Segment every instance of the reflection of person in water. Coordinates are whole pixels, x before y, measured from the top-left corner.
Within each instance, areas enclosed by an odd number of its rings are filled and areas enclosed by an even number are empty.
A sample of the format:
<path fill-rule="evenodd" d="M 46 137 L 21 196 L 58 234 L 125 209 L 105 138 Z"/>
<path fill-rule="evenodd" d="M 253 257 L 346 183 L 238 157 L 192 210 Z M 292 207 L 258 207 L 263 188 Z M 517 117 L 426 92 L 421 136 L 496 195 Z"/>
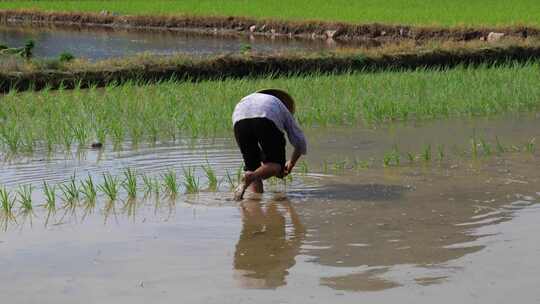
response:
<path fill-rule="evenodd" d="M 285 278 L 288 274 L 288 269 L 294 265 L 296 255 L 298 255 L 305 231 L 296 212 L 288 201 L 270 202 L 263 208 L 262 203 L 254 200 L 248 200 L 241 204 L 243 227 L 236 248 L 234 260 L 235 275 L 243 288 L 276 288 L 286 284 Z"/>

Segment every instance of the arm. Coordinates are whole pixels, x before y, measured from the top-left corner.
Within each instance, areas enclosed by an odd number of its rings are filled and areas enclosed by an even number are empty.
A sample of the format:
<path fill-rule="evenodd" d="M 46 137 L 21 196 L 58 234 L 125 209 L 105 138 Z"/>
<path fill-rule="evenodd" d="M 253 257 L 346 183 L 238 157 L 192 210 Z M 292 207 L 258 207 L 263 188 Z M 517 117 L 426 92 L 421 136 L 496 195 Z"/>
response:
<path fill-rule="evenodd" d="M 295 166 L 299 158 L 307 152 L 307 145 L 305 137 L 302 131 L 293 117 L 290 113 L 286 113 L 288 114 L 286 120 L 284 124 L 289 140 L 294 147 L 294 151 L 291 155 L 290 159 L 286 164 L 284 170 L 284 175 L 290 174 L 292 170 Z"/>

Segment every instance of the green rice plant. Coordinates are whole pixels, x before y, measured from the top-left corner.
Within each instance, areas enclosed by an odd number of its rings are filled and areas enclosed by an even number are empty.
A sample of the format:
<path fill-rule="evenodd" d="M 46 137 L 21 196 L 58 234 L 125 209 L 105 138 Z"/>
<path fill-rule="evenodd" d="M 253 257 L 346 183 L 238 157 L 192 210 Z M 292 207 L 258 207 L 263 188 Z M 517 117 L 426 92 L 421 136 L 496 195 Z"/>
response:
<path fill-rule="evenodd" d="M 137 194 L 137 173 L 129 168 L 127 168 L 124 172 L 124 180 L 122 181 L 122 185 L 123 189 L 127 192 L 128 196 L 129 199 L 133 199 L 136 198 Z"/>
<path fill-rule="evenodd" d="M 13 216 L 13 207 L 15 203 L 16 200 L 7 189 L 4 185 L 3 187 L 0 188 L 0 201 L 3 213 L 7 218 L 12 218 Z"/>
<path fill-rule="evenodd" d="M 202 168 L 205 174 L 208 181 L 208 190 L 213 191 L 217 191 L 219 184 L 217 177 L 214 170 L 213 170 L 211 166 L 207 163 L 207 165 L 206 166 L 202 166 Z"/>
<path fill-rule="evenodd" d="M 428 144 L 424 146 L 423 150 L 421 156 L 422 154 L 422 159 L 426 162 L 430 162 L 432 157 L 432 151 L 431 144 Z"/>
<path fill-rule="evenodd" d="M 158 179 L 144 174 L 143 173 L 142 177 L 144 188 L 145 193 L 148 194 L 152 193 L 159 194 L 160 189 L 160 185 Z"/>
<path fill-rule="evenodd" d="M 80 192 L 76 182 L 75 176 L 73 175 L 70 179 L 70 181 L 65 184 L 61 184 L 60 187 L 62 194 L 62 198 L 65 204 L 66 203 L 68 207 L 69 206 L 75 206 L 79 200 L 80 196 Z"/>
<path fill-rule="evenodd" d="M 480 145 L 482 148 L 484 155 L 489 156 L 492 154 L 492 149 L 491 145 L 482 138 L 478 141 L 480 141 Z"/>
<path fill-rule="evenodd" d="M 410 164 L 411 162 L 411 164 L 415 162 L 416 158 L 416 155 L 410 152 L 407 152 L 406 155 L 409 162 Z"/>
<path fill-rule="evenodd" d="M 102 12 L 112 18 L 114 14 L 126 15 L 163 16 L 164 20 L 169 16 L 238 16 L 260 20 L 289 20 L 293 21 L 314 20 L 335 22 L 360 23 L 403 24 L 424 26 L 461 27 L 489 27 L 516 24 L 516 20 L 524 26 L 539 27 L 538 14 L 540 5 L 537 1 L 527 0 L 512 2 L 497 0 L 480 0 L 474 1 L 456 0 L 449 4 L 445 2 L 428 2 L 417 0 L 408 1 L 405 6 L 403 1 L 391 0 L 384 2 L 361 0 L 356 1 L 334 0 L 330 2 L 322 0 L 298 0 L 293 2 L 282 0 L 278 0 L 271 3 L 260 1 L 239 2 L 233 1 L 211 1 L 189 0 L 177 1 L 163 0 L 147 1 L 141 0 L 117 1 L 88 0 L 75 2 L 68 0 L 43 0 L 37 1 L 14 0 L 0 2 L 0 9 L 6 10 L 17 9 L 36 10 L 50 12 L 87 12 L 97 14 Z M 486 7 L 498 9 L 494 12 L 486 9 Z M 429 3 L 429 9 L 424 8 Z"/>
<path fill-rule="evenodd" d="M 383 157 L 383 166 L 385 167 L 394 166 L 392 165 L 399 166 L 400 162 L 401 156 L 397 148 L 398 147 L 394 145 L 394 146 L 391 151 L 385 153 Z"/>
<path fill-rule="evenodd" d="M 445 156 L 445 149 L 444 145 L 440 144 L 442 145 L 438 145 L 437 148 L 438 161 L 441 162 L 444 160 Z"/>
<path fill-rule="evenodd" d="M 530 153 L 533 154 L 535 151 L 535 138 L 531 138 L 525 145 L 525 150 Z"/>
<path fill-rule="evenodd" d="M 507 149 L 500 141 L 498 137 L 498 136 L 495 137 L 496 145 L 496 150 L 498 154 L 502 154 L 506 152 L 507 150 Z"/>
<path fill-rule="evenodd" d="M 176 171 L 175 171 L 171 169 L 162 175 L 163 182 L 163 186 L 166 192 L 171 196 L 176 196 L 178 193 L 179 186 L 178 184 Z"/>
<path fill-rule="evenodd" d="M 52 185 L 51 187 L 46 181 L 43 181 L 43 191 L 45 198 L 46 203 L 45 204 L 45 208 L 49 210 L 50 211 L 55 211 L 56 209 L 56 186 Z"/>
<path fill-rule="evenodd" d="M 229 186 L 230 190 L 235 189 L 237 185 L 235 180 L 233 176 L 229 171 L 227 168 L 226 171 L 225 177 Z"/>
<path fill-rule="evenodd" d="M 347 160 L 343 160 L 341 161 L 335 161 L 333 167 L 334 171 L 337 172 L 341 172 L 345 170 L 347 164 Z"/>
<path fill-rule="evenodd" d="M 189 168 L 183 168 L 184 184 L 184 186 L 186 190 L 186 192 L 191 194 L 194 193 L 198 193 L 199 191 L 199 180 L 195 175 L 195 170 L 196 169 L 187 167 Z"/>
<path fill-rule="evenodd" d="M 24 213 L 30 213 L 33 211 L 32 196 L 33 189 L 32 185 L 22 185 L 17 191 L 17 193 L 20 205 Z"/>
<path fill-rule="evenodd" d="M 308 165 L 306 161 L 301 161 L 298 166 L 299 170 L 299 172 L 303 175 L 307 175 L 309 171 Z"/>
<path fill-rule="evenodd" d="M 94 204 L 96 200 L 97 196 L 98 189 L 96 187 L 92 178 L 90 174 L 89 174 L 87 179 L 81 182 L 81 188 L 80 192 L 82 193 L 84 197 L 86 202 L 89 204 Z"/>
<path fill-rule="evenodd" d="M 119 181 L 118 177 L 114 176 L 113 176 L 109 173 L 103 173 L 103 183 L 98 186 L 98 189 L 106 195 L 109 201 L 110 202 L 115 202 L 118 196 L 119 186 Z"/>

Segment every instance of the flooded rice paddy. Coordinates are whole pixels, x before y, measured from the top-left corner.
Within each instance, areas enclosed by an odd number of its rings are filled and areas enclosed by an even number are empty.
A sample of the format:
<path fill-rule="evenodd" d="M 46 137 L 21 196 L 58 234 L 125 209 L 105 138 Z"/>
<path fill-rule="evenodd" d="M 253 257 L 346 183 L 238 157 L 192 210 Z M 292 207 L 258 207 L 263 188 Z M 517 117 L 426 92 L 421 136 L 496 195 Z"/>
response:
<path fill-rule="evenodd" d="M 243 52 L 248 45 L 255 53 L 273 54 L 287 52 L 316 52 L 334 49 L 339 46 L 336 42 L 328 42 L 320 40 L 296 39 L 285 37 L 280 37 L 228 36 L 206 35 L 173 31 L 114 30 L 105 28 L 51 27 L 42 27 L 22 26 L 18 24 L 0 24 L 0 44 L 5 44 L 12 47 L 22 47 L 28 39 L 33 39 L 36 45 L 34 51 L 35 56 L 45 58 L 57 58 L 62 52 L 68 52 L 79 58 L 94 60 L 123 57 L 140 53 L 149 53 L 159 55 L 169 55 L 179 53 L 197 56 L 219 55 Z"/>
<path fill-rule="evenodd" d="M 198 194 L 179 194 L 175 199 L 162 195 L 139 195 L 136 200 L 119 199 L 110 203 L 101 196 L 95 206 L 81 202 L 72 207 L 50 212 L 39 206 L 44 200 L 39 191 L 43 180 L 53 184 L 67 182 L 75 171 L 79 180 L 91 174 L 100 184 L 103 171 L 118 176 L 127 166 L 145 174 L 157 175 L 172 168 L 181 173 L 182 168 L 211 164 L 220 178 L 240 165 L 240 157 L 231 139 L 202 140 L 160 144 L 132 149 L 128 142 L 122 150 L 89 150 L 49 156 L 37 153 L 6 160 L 0 172 L 0 184 L 12 190 L 23 184 L 35 185 L 33 215 L 18 214 L 14 220 L 4 220 L 0 236 L 0 290 L 2 298 L 14 303 L 42 301 L 60 303 L 94 303 L 98 302 L 133 303 L 159 302 L 174 299 L 187 303 L 326 303 L 336 300 L 346 304 L 369 300 L 385 303 L 441 303 L 472 302 L 477 303 L 538 302 L 537 277 L 540 272 L 538 232 L 540 227 L 540 161 L 537 154 L 523 151 L 471 157 L 470 138 L 477 135 L 492 143 L 495 137 L 509 147 L 540 137 L 539 119 L 533 115 L 482 119 L 454 120 L 368 129 L 349 128 L 313 129 L 307 131 L 310 144 L 306 170 L 297 172 L 288 184 L 267 184 L 267 192 L 259 197 L 251 195 L 241 203 L 234 202 L 225 182 L 217 192 L 202 191 Z M 425 144 L 446 146 L 446 157 L 441 161 L 402 163 L 398 166 L 383 167 L 383 155 L 392 148 L 418 153 Z M 351 165 L 353 159 L 366 160 L 365 168 Z M 349 160 L 344 166 L 325 165 L 339 162 Z M 206 183 L 201 170 L 197 169 L 202 184 Z"/>

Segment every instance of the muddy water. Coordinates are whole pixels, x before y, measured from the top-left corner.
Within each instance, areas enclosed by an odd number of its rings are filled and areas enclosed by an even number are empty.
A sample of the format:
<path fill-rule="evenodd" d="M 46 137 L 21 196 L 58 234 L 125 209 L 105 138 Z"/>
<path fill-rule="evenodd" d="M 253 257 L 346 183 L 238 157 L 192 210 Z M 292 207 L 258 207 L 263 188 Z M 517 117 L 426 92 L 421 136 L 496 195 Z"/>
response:
<path fill-rule="evenodd" d="M 338 129 L 310 130 L 309 174 L 297 174 L 290 185 L 267 185 L 269 191 L 261 197 L 251 195 L 241 203 L 232 202 L 227 191 L 180 196 L 176 199 L 150 197 L 132 202 L 122 200 L 111 204 L 101 199 L 95 207 L 82 205 L 48 216 L 44 209 L 36 208 L 34 217 L 20 215 L 0 233 L 0 293 L 12 302 L 94 303 L 99 302 L 131 303 L 166 302 L 179 299 L 186 303 L 326 303 L 330 301 L 356 303 L 360 300 L 373 300 L 385 303 L 440 303 L 473 302 L 477 303 L 538 302 L 537 279 L 540 272 L 538 232 L 540 225 L 540 173 L 536 169 L 540 163 L 538 156 L 523 152 L 484 157 L 474 161 L 464 153 L 472 133 L 490 140 L 497 136 L 502 143 L 517 145 L 540 135 L 537 117 L 508 117 L 497 119 L 436 122 L 418 126 L 406 125 L 375 129 Z M 2 167 L 1 182 L 11 188 L 22 182 L 32 182 L 38 187 L 42 179 L 58 182 L 66 180 L 76 167 L 79 177 L 107 170 L 115 172 L 128 165 L 148 174 L 157 174 L 165 169 L 210 162 L 221 176 L 226 168 L 234 170 L 239 162 L 233 142 L 224 139 L 117 151 L 88 151 L 77 157 L 56 156 L 49 160 L 35 156 L 13 160 Z M 323 170 L 317 168 L 323 160 L 351 158 L 379 158 L 395 144 L 402 150 L 412 151 L 427 143 L 455 148 L 442 163 L 402 165 L 383 169 L 378 162 L 367 169 Z"/>
<path fill-rule="evenodd" d="M 231 37 L 224 37 L 176 32 L 152 32 L 102 29 L 102 28 L 63 28 L 33 27 L 19 25 L 1 24 L 0 29 L 0 44 L 4 44 L 14 47 L 21 47 L 29 39 L 34 40 L 36 46 L 34 52 L 36 57 L 56 58 L 63 52 L 68 52 L 79 58 L 85 58 L 95 60 L 133 55 L 140 53 L 149 53 L 161 55 L 180 53 L 199 56 L 238 53 L 247 45 L 251 46 L 252 51 L 269 54 L 291 51 L 298 51 L 315 52 L 333 49 L 338 46 L 334 43 L 328 43 L 323 41 L 302 39 L 254 37 L 245 36 Z"/>

